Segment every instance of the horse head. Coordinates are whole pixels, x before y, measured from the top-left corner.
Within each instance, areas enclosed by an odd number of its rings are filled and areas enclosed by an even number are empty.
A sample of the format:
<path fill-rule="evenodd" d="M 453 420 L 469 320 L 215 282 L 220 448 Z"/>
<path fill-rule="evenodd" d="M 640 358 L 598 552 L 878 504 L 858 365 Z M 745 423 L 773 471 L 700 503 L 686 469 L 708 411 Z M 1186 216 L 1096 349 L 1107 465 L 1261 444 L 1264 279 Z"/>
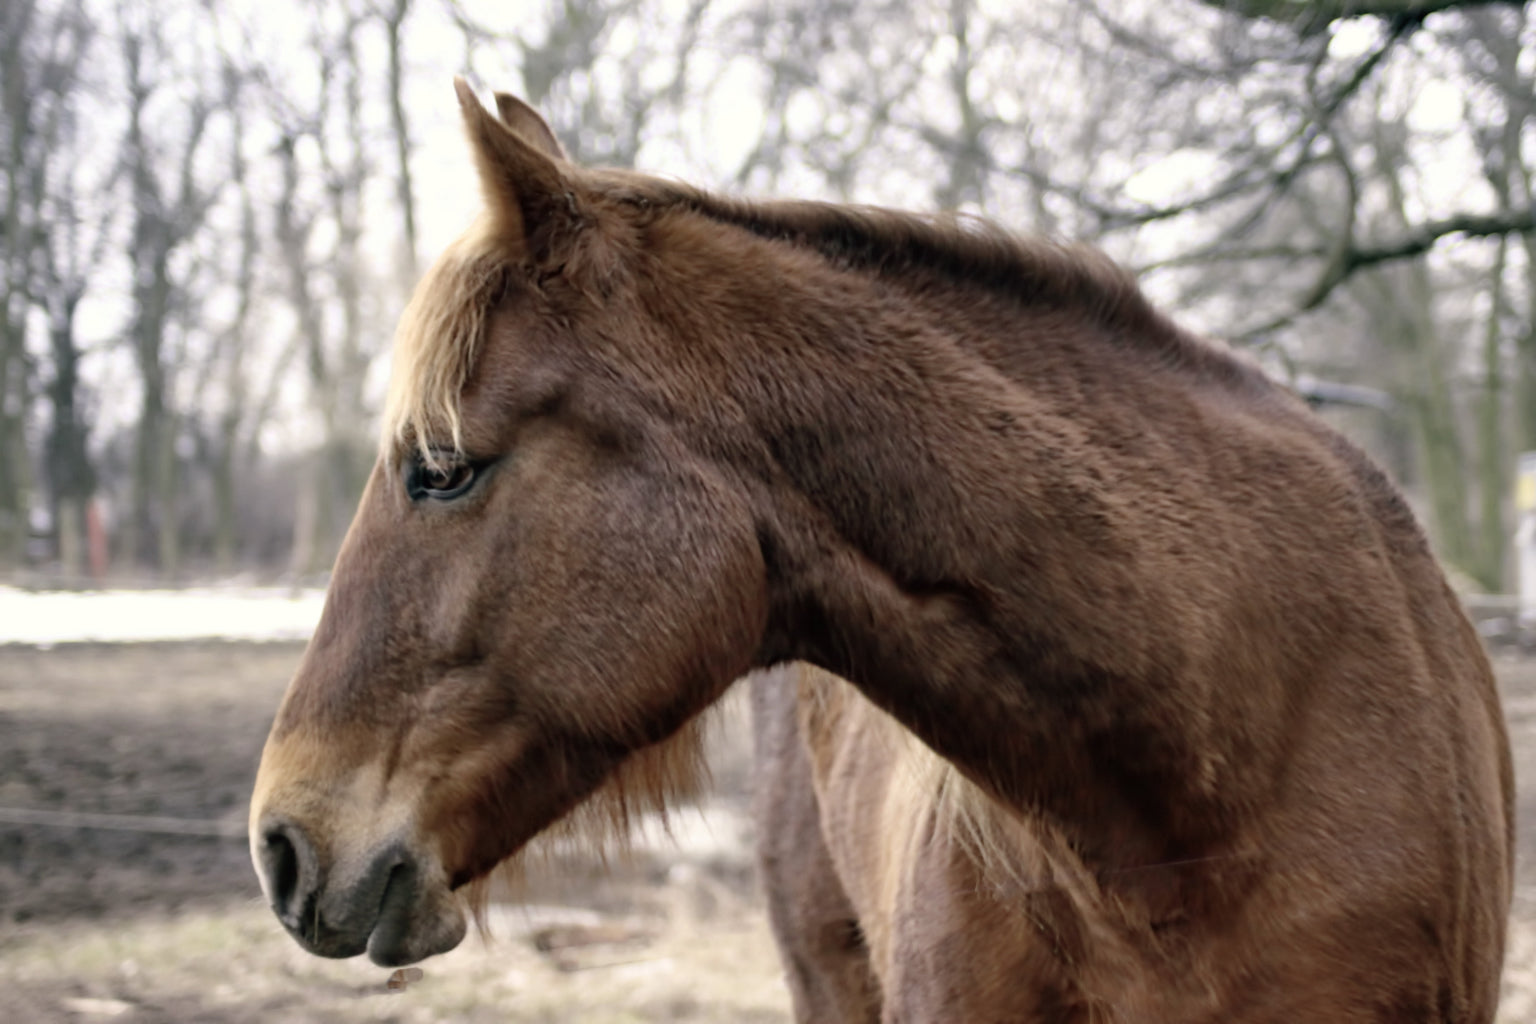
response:
<path fill-rule="evenodd" d="M 410 962 L 456 946 L 465 932 L 463 891 L 611 780 L 618 819 L 688 783 L 697 763 L 689 752 L 648 758 L 747 668 L 763 626 L 763 568 L 750 513 L 738 493 L 667 414 L 666 382 L 678 367 L 646 367 L 645 318 L 626 311 L 625 219 L 568 161 L 544 121 L 514 98 L 498 95 L 499 118 L 487 112 L 460 79 L 459 96 L 488 209 L 427 273 L 400 323 L 380 453 L 337 561 L 322 618 L 275 720 L 261 763 L 249 818 L 252 853 L 267 897 L 282 922 L 307 949 L 326 956 L 368 955 L 385 966 Z"/>

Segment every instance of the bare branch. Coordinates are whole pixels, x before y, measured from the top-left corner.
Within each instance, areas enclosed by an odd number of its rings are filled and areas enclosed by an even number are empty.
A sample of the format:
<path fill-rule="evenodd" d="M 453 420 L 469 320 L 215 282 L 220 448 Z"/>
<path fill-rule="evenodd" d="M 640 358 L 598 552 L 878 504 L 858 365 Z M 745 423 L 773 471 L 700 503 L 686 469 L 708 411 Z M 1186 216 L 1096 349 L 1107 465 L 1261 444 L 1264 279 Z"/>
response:
<path fill-rule="evenodd" d="M 1223 178 L 1203 193 L 1179 202 L 1157 206 L 1129 207 L 1099 198 L 1085 188 L 1060 182 L 1030 167 L 1001 168 L 994 165 L 988 168 L 1024 178 L 1035 188 L 1064 197 L 1099 220 L 1103 231 L 1131 229 L 1215 208 L 1252 193 L 1264 193 L 1260 202 L 1226 233 L 1232 236 L 1244 234 L 1277 200 L 1286 194 L 1301 174 L 1325 158 L 1316 153 L 1316 140 L 1326 135 L 1343 105 L 1362 88 L 1390 53 L 1417 25 L 1404 22 L 1395 24 L 1381 44 L 1361 58 L 1340 86 L 1323 96 L 1316 95 L 1316 85 L 1311 85 L 1312 103 L 1308 118 L 1277 144 L 1253 150 Z M 1315 53 L 1310 72 L 1313 82 L 1326 51 Z"/>
<path fill-rule="evenodd" d="M 1219 243 L 1196 250 L 1145 263 L 1132 265 L 1131 269 L 1138 277 L 1153 272 L 1214 264 L 1278 261 L 1288 263 L 1317 259 L 1326 255 L 1324 248 L 1313 246 L 1275 245 L 1251 247 L 1232 247 Z"/>
<path fill-rule="evenodd" d="M 1247 342 L 1267 336 L 1289 325 L 1303 314 L 1321 306 L 1337 288 L 1359 271 L 1384 264 L 1414 258 L 1428 252 L 1443 238 L 1453 235 L 1472 237 L 1493 237 L 1536 232 L 1536 209 L 1502 211 L 1491 214 L 1459 214 L 1420 225 L 1393 242 L 1371 246 L 1351 247 L 1339 253 L 1313 287 L 1293 309 L 1269 322 L 1241 333 L 1233 340 Z"/>
<path fill-rule="evenodd" d="M 1518 0 L 1200 0 L 1205 4 L 1246 18 L 1276 21 L 1291 25 L 1302 35 L 1319 32 L 1335 20 L 1372 16 L 1391 19 L 1395 22 L 1420 22 L 1429 15 L 1449 10 L 1490 6 L 1496 4 L 1519 6 Z"/>
<path fill-rule="evenodd" d="M 1460 214 L 1421 225 L 1401 239 L 1389 244 L 1367 248 L 1357 248 L 1350 253 L 1346 275 L 1377 264 L 1415 257 L 1429 251 L 1443 237 L 1458 234 L 1470 237 L 1485 237 L 1536 232 L 1536 210 L 1529 209 L 1505 211 L 1491 214 Z"/>

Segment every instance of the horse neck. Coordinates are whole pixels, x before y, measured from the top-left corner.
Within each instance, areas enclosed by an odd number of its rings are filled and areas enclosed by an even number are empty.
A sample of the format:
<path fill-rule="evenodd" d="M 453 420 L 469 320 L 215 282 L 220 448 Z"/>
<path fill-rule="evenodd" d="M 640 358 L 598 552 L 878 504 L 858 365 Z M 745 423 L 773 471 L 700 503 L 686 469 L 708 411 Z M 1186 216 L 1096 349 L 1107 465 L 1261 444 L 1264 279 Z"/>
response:
<path fill-rule="evenodd" d="M 1176 718 L 1202 712 L 1175 672 L 1186 654 L 1176 644 L 1202 594 L 1171 600 L 1144 556 L 1143 536 L 1159 515 L 1184 515 L 1157 481 L 1124 479 L 1145 458 L 1147 410 L 1189 418 L 1189 399 L 1148 369 L 1149 361 L 1070 312 L 1020 309 L 991 297 L 928 294 L 913 300 L 843 282 L 841 289 L 808 288 L 767 300 L 742 394 L 772 398 L 754 411 L 771 468 L 755 482 L 773 612 L 759 661 L 804 660 L 843 676 L 988 791 L 1013 807 L 1098 829 L 1080 842 L 1131 859 L 1177 856 L 1204 841 L 1191 830 L 1214 821 L 1201 785 L 1210 772 L 1193 745 L 1199 729 L 1180 730 Z"/>

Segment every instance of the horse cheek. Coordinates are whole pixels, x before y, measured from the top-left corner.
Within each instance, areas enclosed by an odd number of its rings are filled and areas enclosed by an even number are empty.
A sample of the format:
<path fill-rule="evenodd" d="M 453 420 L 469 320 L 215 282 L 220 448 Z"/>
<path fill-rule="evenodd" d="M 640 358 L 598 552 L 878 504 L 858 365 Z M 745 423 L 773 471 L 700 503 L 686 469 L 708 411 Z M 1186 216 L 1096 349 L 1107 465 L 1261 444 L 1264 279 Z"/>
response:
<path fill-rule="evenodd" d="M 527 583 L 528 617 L 539 622 L 523 638 L 529 674 L 557 686 L 565 707 L 580 707 L 595 732 L 631 731 L 639 721 L 649 734 L 673 729 L 721 694 L 728 684 L 747 671 L 767 620 L 764 567 L 747 506 L 720 482 L 700 473 L 657 479 L 636 470 L 617 474 L 600 488 L 584 488 L 580 500 L 565 502 L 557 516 L 568 536 L 578 522 L 579 540 L 566 540 L 534 557 L 542 566 Z"/>

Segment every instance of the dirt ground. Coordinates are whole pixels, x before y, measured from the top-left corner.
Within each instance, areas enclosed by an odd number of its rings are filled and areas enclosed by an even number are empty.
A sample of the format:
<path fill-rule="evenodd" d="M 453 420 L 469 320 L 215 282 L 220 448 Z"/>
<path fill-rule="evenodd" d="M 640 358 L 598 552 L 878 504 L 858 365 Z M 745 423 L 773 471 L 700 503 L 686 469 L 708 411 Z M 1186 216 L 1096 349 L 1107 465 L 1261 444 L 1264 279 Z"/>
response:
<path fill-rule="evenodd" d="M 632 859 L 609 867 L 566 862 L 531 880 L 526 904 L 493 910 L 489 943 L 473 937 L 457 951 L 423 965 L 424 976 L 399 992 L 386 989 L 387 972 L 362 960 L 326 961 L 303 954 L 263 907 L 241 836 L 249 787 L 272 712 L 301 651 L 297 644 L 210 644 L 72 645 L 51 650 L 0 646 L 0 1021 L 250 1022 L 449 1021 L 724 1021 L 763 1024 L 789 1021 L 788 999 L 755 884 L 747 809 L 750 746 L 741 706 L 729 708 L 714 745 L 716 792 L 703 815 L 686 814 L 675 822 L 676 844 L 641 842 Z M 1520 888 L 1507 968 L 1503 1021 L 1536 1021 L 1536 661 L 1498 660 L 1522 783 Z M 6 820 L 6 811 L 19 808 L 64 814 L 130 816 L 152 832 Z M 226 835 L 175 835 L 183 820 Z M 94 825 L 134 823 L 92 817 Z"/>

